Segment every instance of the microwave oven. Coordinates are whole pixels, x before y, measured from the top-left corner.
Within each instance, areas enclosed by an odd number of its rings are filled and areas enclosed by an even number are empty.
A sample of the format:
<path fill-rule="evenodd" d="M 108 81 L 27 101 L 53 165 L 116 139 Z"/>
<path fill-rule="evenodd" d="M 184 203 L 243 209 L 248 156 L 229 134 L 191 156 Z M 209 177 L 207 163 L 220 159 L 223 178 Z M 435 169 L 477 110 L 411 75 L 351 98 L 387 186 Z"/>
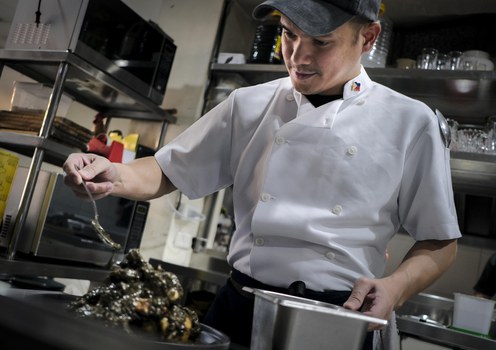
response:
<path fill-rule="evenodd" d="M 106 266 L 115 258 L 113 249 L 102 242 L 93 229 L 91 222 L 94 213 L 91 202 L 78 198 L 63 182 L 63 175 L 59 173 L 46 171 L 40 171 L 23 227 L 18 238 L 16 253 L 24 257 L 47 261 L 56 260 L 102 266 Z M 133 248 L 139 248 L 145 225 L 149 207 L 149 202 L 132 200 L 110 196 L 97 200 L 100 222 L 113 240 L 121 245 L 121 250 L 117 253 L 118 257 L 123 255 Z M 28 168 L 18 166 L 13 180 L 7 201 L 0 232 L 0 248 L 6 250 L 11 242 L 22 192 L 28 173 Z"/>
<path fill-rule="evenodd" d="M 69 51 L 118 80 L 137 93 L 158 105 L 162 103 L 176 50 L 175 42 L 156 24 L 145 20 L 120 0 L 42 0 L 19 0 L 17 5 L 4 49 L 21 50 L 54 51 Z"/>

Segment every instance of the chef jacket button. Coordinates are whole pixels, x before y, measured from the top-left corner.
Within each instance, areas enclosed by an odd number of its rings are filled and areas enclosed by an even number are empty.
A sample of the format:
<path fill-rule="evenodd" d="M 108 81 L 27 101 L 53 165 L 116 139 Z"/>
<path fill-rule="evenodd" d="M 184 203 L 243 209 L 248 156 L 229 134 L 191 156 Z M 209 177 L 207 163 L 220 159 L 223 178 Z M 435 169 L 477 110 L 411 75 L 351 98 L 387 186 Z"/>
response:
<path fill-rule="evenodd" d="M 277 136 L 275 139 L 275 143 L 278 145 L 284 144 L 285 142 L 285 138 L 281 136 Z"/>
<path fill-rule="evenodd" d="M 261 196 L 261 200 L 264 202 L 268 202 L 271 198 L 270 194 L 268 193 L 262 193 Z"/>
<path fill-rule="evenodd" d="M 328 258 L 330 260 L 334 260 L 336 258 L 336 254 L 332 252 L 328 252 L 325 254 L 326 258 Z"/>
<path fill-rule="evenodd" d="M 324 124 L 325 126 L 329 126 L 331 123 L 331 118 L 325 118 L 324 120 Z"/>
<path fill-rule="evenodd" d="M 352 156 L 354 156 L 357 152 L 358 150 L 356 146 L 350 146 L 347 150 L 347 155 Z"/>
<path fill-rule="evenodd" d="M 336 215 L 340 215 L 341 214 L 343 209 L 342 210 L 342 206 L 338 205 L 337 205 L 332 208 L 331 212 Z"/>
<path fill-rule="evenodd" d="M 357 105 L 361 106 L 361 105 L 365 104 L 365 100 L 363 99 L 361 99 L 357 101 Z"/>
<path fill-rule="evenodd" d="M 255 245 L 259 246 L 263 246 L 264 244 L 264 239 L 260 237 L 259 237 L 255 239 Z"/>
<path fill-rule="evenodd" d="M 293 95 L 292 94 L 288 94 L 287 96 L 286 94 L 286 100 L 289 101 L 294 101 L 295 99 Z"/>

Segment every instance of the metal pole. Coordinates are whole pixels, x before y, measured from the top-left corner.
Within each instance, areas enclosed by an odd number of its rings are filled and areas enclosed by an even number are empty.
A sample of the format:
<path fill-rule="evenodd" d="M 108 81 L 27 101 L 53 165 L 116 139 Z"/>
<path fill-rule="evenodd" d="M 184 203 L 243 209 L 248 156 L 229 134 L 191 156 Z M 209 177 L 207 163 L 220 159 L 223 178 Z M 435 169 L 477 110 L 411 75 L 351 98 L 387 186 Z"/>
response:
<path fill-rule="evenodd" d="M 34 151 L 27 177 L 19 205 L 14 227 L 14 229 L 8 249 L 8 259 L 13 260 L 17 251 L 18 242 L 25 222 L 30 203 L 32 199 L 38 176 L 43 161 L 44 153 L 44 141 L 49 137 L 52 126 L 56 116 L 57 109 L 59 104 L 68 70 L 69 64 L 66 62 L 61 62 L 59 66 L 53 87 L 52 93 L 50 96 L 40 131 L 38 136 L 41 140 L 41 145 L 37 146 Z"/>

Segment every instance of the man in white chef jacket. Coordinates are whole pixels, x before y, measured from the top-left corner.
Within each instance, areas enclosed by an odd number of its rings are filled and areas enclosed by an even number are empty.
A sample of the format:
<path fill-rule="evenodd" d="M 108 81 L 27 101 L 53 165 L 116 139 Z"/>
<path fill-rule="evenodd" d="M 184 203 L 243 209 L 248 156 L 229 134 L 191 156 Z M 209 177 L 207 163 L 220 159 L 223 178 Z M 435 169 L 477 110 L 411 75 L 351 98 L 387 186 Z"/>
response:
<path fill-rule="evenodd" d="M 228 334 L 233 342 L 249 345 L 254 298 L 241 291 L 243 285 L 286 292 L 298 281 L 298 295 L 337 304 L 380 318 L 391 320 L 394 311 L 410 297 L 426 288 L 450 266 L 456 254 L 456 241 L 460 236 L 453 199 L 448 148 L 442 138 L 436 116 L 427 106 L 372 81 L 360 63 L 361 55 L 371 49 L 380 31 L 380 24 L 377 20 L 380 0 L 274 0 L 264 2 L 255 9 L 254 16 L 261 19 L 275 9 L 281 13 L 283 57 L 290 77 L 234 91 L 230 96 L 153 156 L 125 164 L 112 164 L 104 158 L 89 154 L 73 154 L 65 163 L 66 183 L 84 197 L 80 184 L 84 179 L 96 197 L 111 195 L 137 199 L 156 198 L 177 189 L 192 199 L 200 198 L 232 185 L 236 231 L 233 236 L 227 259 L 233 270 L 230 280 L 219 292 L 204 322 Z M 392 275 L 383 277 L 387 243 L 401 226 L 417 241 Z M 373 337 L 370 331 L 363 348 L 372 349 Z M 378 325 L 369 325 L 371 331 L 378 329 Z"/>

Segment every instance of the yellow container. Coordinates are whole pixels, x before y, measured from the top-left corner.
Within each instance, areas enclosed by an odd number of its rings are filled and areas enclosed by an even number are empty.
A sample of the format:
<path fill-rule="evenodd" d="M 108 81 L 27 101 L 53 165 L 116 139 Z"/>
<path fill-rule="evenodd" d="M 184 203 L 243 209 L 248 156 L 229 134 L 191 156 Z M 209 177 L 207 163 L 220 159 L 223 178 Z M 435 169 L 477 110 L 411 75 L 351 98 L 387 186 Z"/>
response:
<path fill-rule="evenodd" d="M 3 217 L 10 189 L 17 167 L 19 161 L 19 157 L 15 154 L 8 152 L 4 150 L 0 149 L 0 224 L 3 219 Z"/>

